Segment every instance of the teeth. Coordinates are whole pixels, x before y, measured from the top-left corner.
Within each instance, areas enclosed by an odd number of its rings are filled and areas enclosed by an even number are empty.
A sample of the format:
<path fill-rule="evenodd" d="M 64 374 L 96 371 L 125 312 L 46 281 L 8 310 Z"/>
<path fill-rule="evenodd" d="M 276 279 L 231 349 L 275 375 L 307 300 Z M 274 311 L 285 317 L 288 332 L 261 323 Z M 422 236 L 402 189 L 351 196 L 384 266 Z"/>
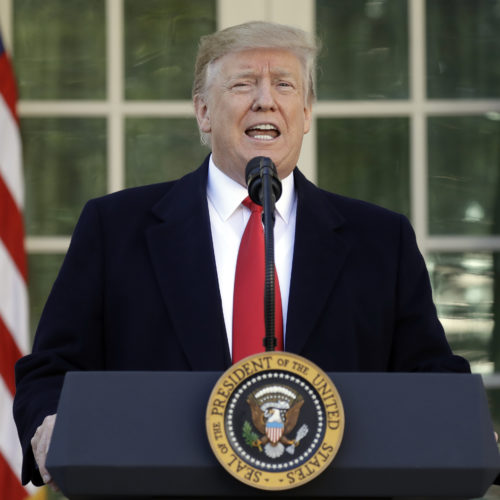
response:
<path fill-rule="evenodd" d="M 255 139 L 264 140 L 273 140 L 273 137 L 268 135 L 256 135 L 252 137 Z"/>
<path fill-rule="evenodd" d="M 261 124 L 254 126 L 250 129 L 255 130 L 255 129 L 262 130 L 277 130 L 277 129 L 274 125 L 268 124 Z"/>
<path fill-rule="evenodd" d="M 267 123 L 261 123 L 263 124 L 258 124 L 247 129 L 246 132 L 248 135 L 254 139 L 265 141 L 272 141 L 280 135 L 279 129 L 275 126 L 271 124 Z"/>

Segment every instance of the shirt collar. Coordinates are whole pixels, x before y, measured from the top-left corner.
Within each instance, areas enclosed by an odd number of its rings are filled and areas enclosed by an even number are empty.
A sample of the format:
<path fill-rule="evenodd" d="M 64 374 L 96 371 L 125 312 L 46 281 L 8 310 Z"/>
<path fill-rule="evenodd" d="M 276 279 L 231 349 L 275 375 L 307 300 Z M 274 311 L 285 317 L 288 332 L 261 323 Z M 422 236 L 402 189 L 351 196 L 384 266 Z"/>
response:
<path fill-rule="evenodd" d="M 222 220 L 226 220 L 238 209 L 242 202 L 248 195 L 248 190 L 232 179 L 219 169 L 214 163 L 211 154 L 209 164 L 207 187 L 207 195 L 218 214 Z M 282 194 L 280 198 L 276 203 L 276 213 L 283 219 L 285 223 L 288 223 L 294 204 L 296 196 L 294 186 L 294 182 L 293 173 L 290 173 L 286 178 L 282 180 Z"/>

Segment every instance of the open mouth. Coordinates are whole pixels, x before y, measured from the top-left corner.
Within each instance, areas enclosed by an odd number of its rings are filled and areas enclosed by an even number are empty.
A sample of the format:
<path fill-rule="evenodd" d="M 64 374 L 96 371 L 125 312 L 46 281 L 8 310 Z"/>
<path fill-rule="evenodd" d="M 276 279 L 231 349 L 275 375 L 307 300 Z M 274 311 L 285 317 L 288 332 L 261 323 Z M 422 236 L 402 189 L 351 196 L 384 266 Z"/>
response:
<path fill-rule="evenodd" d="M 279 137 L 280 133 L 279 129 L 275 126 L 271 124 L 265 123 L 267 124 L 258 124 L 247 129 L 245 132 L 248 136 L 254 139 L 267 141 L 275 139 Z"/>

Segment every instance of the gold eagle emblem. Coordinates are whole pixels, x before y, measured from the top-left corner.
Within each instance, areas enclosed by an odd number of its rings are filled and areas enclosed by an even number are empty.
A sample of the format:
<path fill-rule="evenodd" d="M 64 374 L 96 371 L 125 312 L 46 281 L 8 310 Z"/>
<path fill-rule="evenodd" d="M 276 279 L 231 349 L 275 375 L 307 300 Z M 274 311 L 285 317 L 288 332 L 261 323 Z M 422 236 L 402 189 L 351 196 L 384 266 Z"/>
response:
<path fill-rule="evenodd" d="M 256 390 L 248 396 L 247 401 L 250 407 L 253 426 L 260 433 L 260 437 L 253 434 L 256 439 L 251 440 L 251 446 L 257 447 L 260 451 L 264 451 L 269 458 L 278 458 L 286 451 L 292 455 L 300 442 L 308 433 L 308 428 L 305 424 L 300 427 L 294 439 L 287 437 L 295 429 L 304 401 L 303 397 L 298 392 L 291 388 L 283 385 L 273 384 Z"/>

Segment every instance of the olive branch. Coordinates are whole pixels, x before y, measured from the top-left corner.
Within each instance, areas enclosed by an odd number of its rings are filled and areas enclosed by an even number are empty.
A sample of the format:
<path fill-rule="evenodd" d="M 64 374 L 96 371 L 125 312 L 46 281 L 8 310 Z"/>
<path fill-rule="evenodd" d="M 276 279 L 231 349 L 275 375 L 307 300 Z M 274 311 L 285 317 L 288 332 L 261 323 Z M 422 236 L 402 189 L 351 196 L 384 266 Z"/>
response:
<path fill-rule="evenodd" d="M 243 437 L 247 445 L 254 446 L 255 441 L 257 441 L 259 436 L 253 431 L 251 424 L 247 421 L 245 421 L 243 425 Z"/>

